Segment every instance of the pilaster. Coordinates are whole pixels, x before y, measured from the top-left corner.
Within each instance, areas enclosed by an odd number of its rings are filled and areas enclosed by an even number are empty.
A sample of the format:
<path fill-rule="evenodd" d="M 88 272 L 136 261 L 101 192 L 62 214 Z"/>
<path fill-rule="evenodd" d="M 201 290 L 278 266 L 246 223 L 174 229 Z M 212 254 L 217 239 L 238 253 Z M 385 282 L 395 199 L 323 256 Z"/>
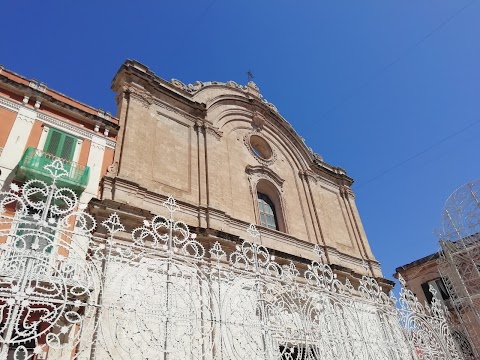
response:
<path fill-rule="evenodd" d="M 103 161 L 106 143 L 106 139 L 99 136 L 93 136 L 87 162 L 87 164 L 90 168 L 90 174 L 88 183 L 87 187 L 81 197 L 80 202 L 84 204 L 89 202 L 91 198 L 96 197 L 98 190 L 98 186 L 100 181 Z"/>
<path fill-rule="evenodd" d="M 25 107 L 21 106 L 18 112 L 14 123 L 4 147 L 0 159 L 0 168 L 2 168 L 2 172 L 0 175 L 0 182 L 3 182 L 10 175 L 12 170 L 16 167 L 24 152 L 29 136 L 34 124 L 36 116 L 36 112 Z"/>

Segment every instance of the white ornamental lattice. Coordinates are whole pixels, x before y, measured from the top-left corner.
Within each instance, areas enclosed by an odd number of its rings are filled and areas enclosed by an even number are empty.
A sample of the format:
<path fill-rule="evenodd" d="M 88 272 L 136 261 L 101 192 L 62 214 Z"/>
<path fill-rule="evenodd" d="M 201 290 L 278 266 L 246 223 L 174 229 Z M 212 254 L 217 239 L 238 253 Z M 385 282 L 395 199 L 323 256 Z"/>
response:
<path fill-rule="evenodd" d="M 281 265 L 260 241 L 260 233 L 253 224 L 247 229 L 252 239 L 238 244 L 232 253 L 226 253 L 219 241 L 207 250 L 184 223 L 175 219 L 175 213 L 180 210 L 173 197 L 165 200 L 165 214 L 156 216 L 127 234 L 119 216 L 114 213 L 99 225 L 106 231 L 106 236 L 93 236 L 97 224 L 91 215 L 78 210 L 78 199 L 71 190 L 57 187 L 57 180 L 67 174 L 61 161 L 47 165 L 53 180 L 50 184 L 35 179 L 20 186 L 13 184 L 8 192 L 0 193 L 0 342 L 2 359 L 258 359 L 437 359 L 461 359 L 449 330 L 442 306 L 435 296 L 431 307 L 421 305 L 409 290 L 402 287 L 399 300 L 386 294 L 374 278 L 364 276 L 355 288 L 349 281 L 341 282 L 330 266 L 324 263 L 322 250 L 318 247 L 311 250 L 318 257 L 301 271 L 293 262 Z"/>

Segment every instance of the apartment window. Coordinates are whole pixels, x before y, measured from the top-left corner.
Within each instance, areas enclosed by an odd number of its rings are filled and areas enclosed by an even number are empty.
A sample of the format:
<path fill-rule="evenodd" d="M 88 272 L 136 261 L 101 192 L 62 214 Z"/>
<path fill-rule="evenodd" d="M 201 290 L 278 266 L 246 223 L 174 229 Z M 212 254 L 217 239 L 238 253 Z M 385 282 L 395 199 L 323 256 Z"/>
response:
<path fill-rule="evenodd" d="M 437 294 L 438 298 L 444 301 L 449 299 L 450 297 L 443 281 L 442 278 L 438 278 L 421 284 L 422 289 L 425 295 L 426 299 L 429 304 L 431 304 L 433 298 L 433 294 L 431 293 L 429 289 L 430 285 L 437 291 Z"/>
<path fill-rule="evenodd" d="M 265 194 L 258 192 L 257 195 L 259 213 L 260 223 L 263 226 L 273 229 L 278 230 L 278 224 L 274 205 L 270 198 Z"/>
<path fill-rule="evenodd" d="M 43 150 L 45 152 L 55 156 L 69 161 L 73 160 L 77 139 L 74 137 L 61 131 L 50 128 L 48 134 Z"/>

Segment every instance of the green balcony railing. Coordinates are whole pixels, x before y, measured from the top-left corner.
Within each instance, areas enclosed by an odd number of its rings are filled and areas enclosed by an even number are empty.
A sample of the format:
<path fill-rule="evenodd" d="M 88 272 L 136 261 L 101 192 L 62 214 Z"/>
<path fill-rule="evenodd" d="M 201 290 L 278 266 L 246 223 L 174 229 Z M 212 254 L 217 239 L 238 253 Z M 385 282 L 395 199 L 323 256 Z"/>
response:
<path fill-rule="evenodd" d="M 50 164 L 55 160 L 61 160 L 65 169 L 68 174 L 57 179 L 57 187 L 67 187 L 79 194 L 84 191 L 88 183 L 90 169 L 88 166 L 80 165 L 74 162 L 59 158 L 55 156 L 29 146 L 23 155 L 18 165 L 15 178 L 19 181 L 23 181 L 35 179 L 41 180 L 50 183 L 52 179 L 51 173 L 44 167 L 49 164 Z"/>

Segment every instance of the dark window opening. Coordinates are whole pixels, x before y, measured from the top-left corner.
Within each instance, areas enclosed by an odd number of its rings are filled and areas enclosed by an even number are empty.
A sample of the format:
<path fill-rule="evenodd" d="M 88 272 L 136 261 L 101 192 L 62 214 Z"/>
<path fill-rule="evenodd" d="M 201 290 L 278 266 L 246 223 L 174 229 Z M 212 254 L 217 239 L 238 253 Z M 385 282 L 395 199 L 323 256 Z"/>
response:
<path fill-rule="evenodd" d="M 260 225 L 276 230 L 278 230 L 278 223 L 274 204 L 268 196 L 264 194 L 259 192 L 257 195 L 259 214 L 260 221 Z"/>
<path fill-rule="evenodd" d="M 303 346 L 297 346 L 280 346 L 281 360 L 289 360 L 293 359 L 298 360 L 309 360 L 320 359 L 315 354 L 312 348 Z"/>
<path fill-rule="evenodd" d="M 451 297 L 450 296 L 446 288 L 442 278 L 438 278 L 421 284 L 422 289 L 425 295 L 426 299 L 429 304 L 431 304 L 433 299 L 433 295 L 430 291 L 429 289 L 430 285 L 437 291 L 437 294 L 441 300 L 447 300 Z"/>
<path fill-rule="evenodd" d="M 27 329 L 22 324 L 18 324 L 12 331 L 11 338 L 17 340 L 18 342 L 8 345 L 7 360 L 25 360 L 28 358 L 30 359 L 34 354 L 35 343 L 35 339 L 32 339 L 32 333 L 38 333 L 39 329 L 39 325 L 33 328 Z M 15 356 L 15 352 L 20 345 L 26 347 L 26 352 L 18 352 Z M 0 328 L 5 327 L 4 323 L 0 323 Z M 7 330 L 5 330 L 1 337 L 4 337 Z"/>

